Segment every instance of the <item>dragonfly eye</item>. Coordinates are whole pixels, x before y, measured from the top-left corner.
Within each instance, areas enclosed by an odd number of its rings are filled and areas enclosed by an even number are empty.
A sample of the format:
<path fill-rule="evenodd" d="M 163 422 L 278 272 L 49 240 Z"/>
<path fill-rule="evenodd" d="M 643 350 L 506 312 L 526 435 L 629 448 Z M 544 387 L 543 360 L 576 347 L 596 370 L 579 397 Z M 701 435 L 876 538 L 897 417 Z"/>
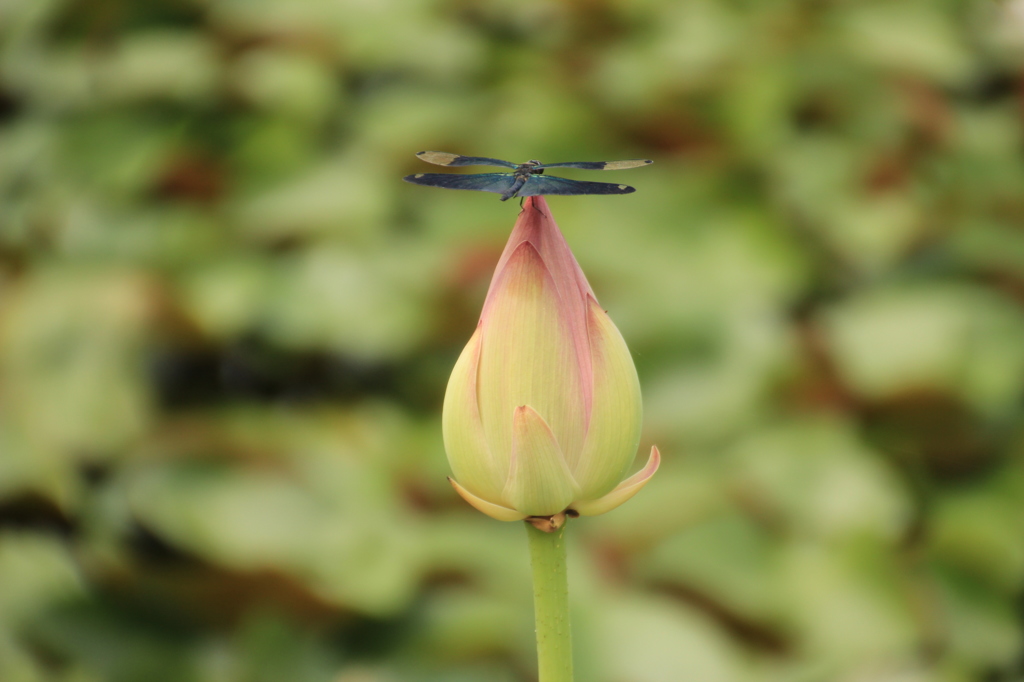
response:
<path fill-rule="evenodd" d="M 537 165 L 541 165 L 541 163 L 539 160 L 533 159 L 535 160 L 530 160 L 528 163 L 535 166 Z"/>

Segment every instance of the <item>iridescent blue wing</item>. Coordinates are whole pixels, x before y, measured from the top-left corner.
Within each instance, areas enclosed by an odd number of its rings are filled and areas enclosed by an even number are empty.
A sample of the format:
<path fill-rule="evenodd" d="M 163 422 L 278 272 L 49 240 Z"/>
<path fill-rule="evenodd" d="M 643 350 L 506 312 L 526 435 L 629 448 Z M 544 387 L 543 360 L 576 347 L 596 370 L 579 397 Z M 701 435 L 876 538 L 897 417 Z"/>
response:
<path fill-rule="evenodd" d="M 452 167 L 457 166 L 485 165 L 506 167 L 509 168 L 517 168 L 517 164 L 502 160 L 484 157 L 471 157 L 442 152 L 432 151 L 417 152 L 416 156 L 422 160 L 433 164 Z"/>
<path fill-rule="evenodd" d="M 525 184 L 515 195 L 520 196 L 557 195 L 624 194 L 635 192 L 635 188 L 625 185 L 611 183 L 580 181 L 545 175 L 530 175 Z"/>
<path fill-rule="evenodd" d="M 536 169 L 555 168 L 571 168 L 595 170 L 619 170 L 633 168 L 651 164 L 653 161 L 649 159 L 636 159 L 632 160 L 601 162 L 571 162 L 536 165 Z"/>
<path fill-rule="evenodd" d="M 452 189 L 472 190 L 499 193 L 505 193 L 515 183 L 515 176 L 511 174 L 498 173 L 478 174 L 456 174 L 422 173 L 406 176 L 402 179 L 414 184 Z"/>

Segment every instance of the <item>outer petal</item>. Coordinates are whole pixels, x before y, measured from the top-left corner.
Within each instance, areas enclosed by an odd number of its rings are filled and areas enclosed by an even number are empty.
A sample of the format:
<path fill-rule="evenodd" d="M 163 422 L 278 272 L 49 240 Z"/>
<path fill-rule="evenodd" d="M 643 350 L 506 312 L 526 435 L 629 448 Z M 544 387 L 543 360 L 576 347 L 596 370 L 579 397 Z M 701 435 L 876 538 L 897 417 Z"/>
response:
<path fill-rule="evenodd" d="M 543 196 L 526 197 L 527 198 L 496 268 L 496 274 L 500 272 L 516 247 L 523 241 L 531 242 L 550 269 L 563 298 L 573 301 L 571 305 L 581 319 L 585 313 L 582 303 L 587 295 L 594 296 L 594 293 L 558 227 Z M 491 288 L 495 287 L 496 275 L 491 281 Z"/>
<path fill-rule="evenodd" d="M 491 517 L 501 521 L 516 521 L 525 519 L 527 515 L 506 507 L 489 502 L 474 495 L 461 486 L 453 479 L 449 478 L 449 481 L 458 494 L 471 505 L 479 511 Z"/>
<path fill-rule="evenodd" d="M 442 432 L 449 463 L 456 478 L 477 495 L 488 500 L 499 502 L 507 472 L 507 465 L 500 470 L 496 468 L 493 457 L 487 446 L 477 404 L 476 386 L 481 340 L 481 333 L 479 325 L 455 364 L 445 394 L 442 416 Z"/>
<path fill-rule="evenodd" d="M 586 332 L 586 300 L 588 295 L 594 298 L 594 293 L 558 227 L 543 196 L 527 197 L 496 268 L 488 293 L 488 300 L 492 297 L 501 273 L 511 256 L 522 242 L 529 242 L 540 256 L 550 274 L 562 306 L 562 315 L 570 326 L 583 381 L 583 399 L 584 413 L 589 415 L 591 396 L 589 382 L 591 373 Z"/>
<path fill-rule="evenodd" d="M 589 427 L 582 452 L 577 461 L 569 460 L 569 465 L 581 489 L 582 500 L 593 500 L 611 491 L 625 476 L 636 455 L 642 423 L 642 402 L 638 378 L 630 353 L 621 335 L 609 317 L 593 298 L 588 297 L 588 330 L 593 371 L 593 401 Z"/>
<path fill-rule="evenodd" d="M 644 468 L 623 482 L 608 494 L 596 500 L 575 503 L 571 506 L 581 515 L 588 516 L 601 514 L 610 511 L 628 500 L 633 496 L 649 481 L 660 465 L 660 453 L 655 445 L 651 451 L 649 459 Z"/>
<path fill-rule="evenodd" d="M 552 278 L 534 247 L 523 241 L 512 253 L 492 287 L 481 318 L 482 342 L 477 386 L 479 407 L 485 436 L 499 471 L 508 465 L 511 449 L 513 413 L 517 406 L 529 405 L 545 418 L 562 451 L 577 451 L 583 446 L 585 411 L 580 369 L 570 324 L 561 313 L 559 297 Z"/>
<path fill-rule="evenodd" d="M 529 516 L 547 516 L 563 511 L 573 499 L 576 488 L 553 433 L 541 416 L 529 406 L 516 407 L 513 423 L 513 446 L 509 479 L 504 492 L 504 499 L 515 509 Z"/>

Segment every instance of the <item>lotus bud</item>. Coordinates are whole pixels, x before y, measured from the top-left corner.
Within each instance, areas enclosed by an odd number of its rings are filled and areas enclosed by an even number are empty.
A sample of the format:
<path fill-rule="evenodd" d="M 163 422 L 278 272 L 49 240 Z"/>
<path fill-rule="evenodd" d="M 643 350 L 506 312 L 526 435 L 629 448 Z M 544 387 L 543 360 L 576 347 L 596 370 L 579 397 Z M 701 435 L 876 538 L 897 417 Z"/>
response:
<path fill-rule="evenodd" d="M 642 418 L 641 394 L 635 367 L 622 336 L 600 305 L 551 215 L 544 197 L 528 197 L 493 275 L 478 325 L 452 371 L 443 405 L 443 438 L 453 475 L 452 486 L 471 506 L 500 521 L 528 520 L 544 530 L 556 530 L 567 516 L 602 514 L 620 505 L 641 489 L 659 467 L 660 454 L 654 446 L 643 469 L 626 479 L 638 447 Z"/>

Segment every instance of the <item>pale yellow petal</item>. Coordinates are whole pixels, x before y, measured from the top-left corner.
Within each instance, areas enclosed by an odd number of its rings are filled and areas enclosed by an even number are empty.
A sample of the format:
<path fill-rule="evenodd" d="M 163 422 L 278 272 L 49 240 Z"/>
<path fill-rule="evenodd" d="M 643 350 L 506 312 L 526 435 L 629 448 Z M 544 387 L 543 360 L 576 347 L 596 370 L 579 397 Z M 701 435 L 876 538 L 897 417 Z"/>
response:
<path fill-rule="evenodd" d="M 551 430 L 540 415 L 529 406 L 521 406 L 516 409 L 513 424 L 513 449 L 509 479 L 504 492 L 505 501 L 517 510 L 531 516 L 546 516 L 562 512 L 573 499 L 576 489 L 559 447 Z"/>
<path fill-rule="evenodd" d="M 458 494 L 467 502 L 479 511 L 491 517 L 500 521 L 516 521 L 525 519 L 527 515 L 497 504 L 492 503 L 485 500 L 474 495 L 461 486 L 453 479 L 449 477 L 449 481 Z"/>
<path fill-rule="evenodd" d="M 588 329 L 593 372 L 593 396 L 589 427 L 581 454 L 577 460 L 569 459 L 568 463 L 579 486 L 584 500 L 596 499 L 606 494 L 618 485 L 626 474 L 635 457 L 639 441 L 642 422 L 642 403 L 639 383 L 630 352 L 621 335 L 606 313 L 593 298 L 588 298 Z"/>
<path fill-rule="evenodd" d="M 626 480 L 605 496 L 592 501 L 576 502 L 571 507 L 581 515 L 592 516 L 607 512 L 619 506 L 630 499 L 647 483 L 657 470 L 660 464 L 660 453 L 655 445 L 651 450 L 650 457 L 644 468 Z"/>
<path fill-rule="evenodd" d="M 507 462 L 499 471 L 488 448 L 479 414 L 476 391 L 481 334 L 479 326 L 464 349 L 454 367 L 446 390 L 442 414 L 442 434 L 449 463 L 456 478 L 476 495 L 498 503 L 507 475 Z"/>
<path fill-rule="evenodd" d="M 520 405 L 529 405 L 541 415 L 550 427 L 562 451 L 575 452 L 582 448 L 585 419 L 585 403 L 581 381 L 580 365 L 567 316 L 561 314 L 560 301 L 550 274 L 533 246 L 524 242 L 515 249 L 496 278 L 481 318 L 482 340 L 477 389 L 481 418 L 486 439 L 499 471 L 508 464 L 511 451 L 513 411 Z"/>

